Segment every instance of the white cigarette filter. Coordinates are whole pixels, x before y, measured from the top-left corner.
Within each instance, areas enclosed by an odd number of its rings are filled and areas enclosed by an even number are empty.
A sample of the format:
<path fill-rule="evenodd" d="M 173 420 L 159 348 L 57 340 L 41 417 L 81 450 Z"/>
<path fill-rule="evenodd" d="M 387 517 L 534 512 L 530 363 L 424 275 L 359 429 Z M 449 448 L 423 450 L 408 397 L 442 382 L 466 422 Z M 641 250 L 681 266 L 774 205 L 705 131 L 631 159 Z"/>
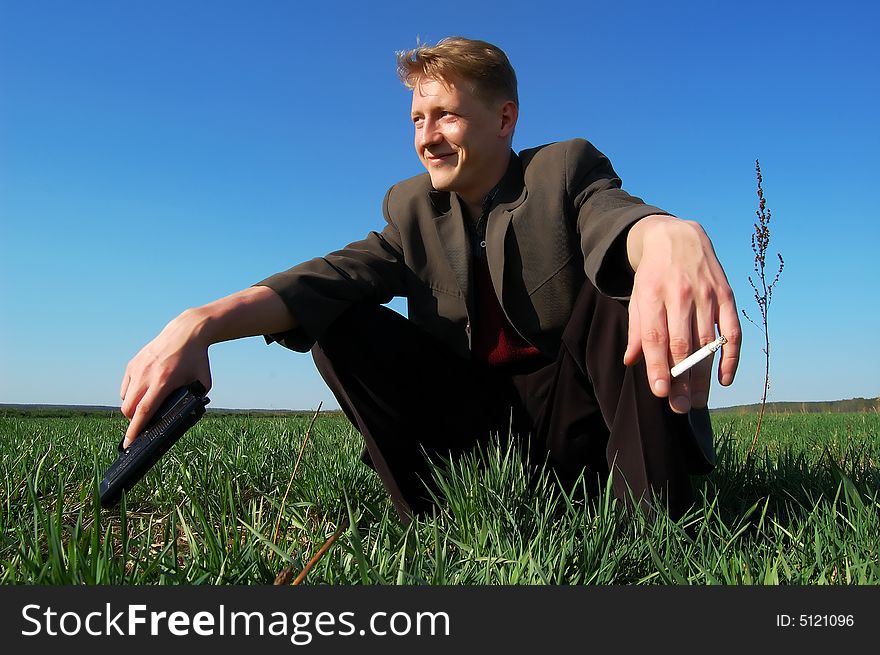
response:
<path fill-rule="evenodd" d="M 672 367 L 671 372 L 672 377 L 677 377 L 691 368 L 695 365 L 711 355 L 728 342 L 725 336 L 721 335 L 714 341 L 704 346 L 689 356 L 679 363 Z"/>

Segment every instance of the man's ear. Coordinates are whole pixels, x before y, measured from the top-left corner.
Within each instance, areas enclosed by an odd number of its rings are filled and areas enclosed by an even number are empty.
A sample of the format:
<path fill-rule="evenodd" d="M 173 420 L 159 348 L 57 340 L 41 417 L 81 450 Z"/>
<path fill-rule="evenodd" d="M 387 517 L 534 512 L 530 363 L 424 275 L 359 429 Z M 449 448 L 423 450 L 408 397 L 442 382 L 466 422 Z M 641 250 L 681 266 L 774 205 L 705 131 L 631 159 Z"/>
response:
<path fill-rule="evenodd" d="M 501 120 L 499 134 L 500 137 L 508 137 L 512 135 L 518 119 L 518 105 L 509 99 L 500 106 L 499 113 Z"/>

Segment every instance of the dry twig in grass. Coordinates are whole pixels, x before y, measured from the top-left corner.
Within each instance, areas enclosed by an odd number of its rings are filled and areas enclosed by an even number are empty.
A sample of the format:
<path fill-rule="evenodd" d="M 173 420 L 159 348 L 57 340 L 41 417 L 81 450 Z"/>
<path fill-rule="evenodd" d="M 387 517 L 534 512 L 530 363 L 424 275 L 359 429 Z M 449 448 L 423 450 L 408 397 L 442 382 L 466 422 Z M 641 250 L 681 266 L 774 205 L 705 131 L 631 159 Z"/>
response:
<path fill-rule="evenodd" d="M 339 536 L 348 528 L 349 524 L 348 518 L 344 518 L 338 528 L 309 561 L 304 568 L 291 583 L 289 582 L 294 570 L 292 566 L 288 566 L 277 575 L 273 585 L 285 585 L 289 583 L 294 585 L 298 585 L 304 580 L 308 573 L 313 567 L 328 550 Z"/>
<path fill-rule="evenodd" d="M 277 541 L 280 528 L 280 524 L 287 498 L 295 476 L 311 433 L 312 428 L 322 407 L 322 402 L 320 402 L 310 422 L 303 440 L 296 462 L 280 506 L 272 542 L 277 545 Z"/>

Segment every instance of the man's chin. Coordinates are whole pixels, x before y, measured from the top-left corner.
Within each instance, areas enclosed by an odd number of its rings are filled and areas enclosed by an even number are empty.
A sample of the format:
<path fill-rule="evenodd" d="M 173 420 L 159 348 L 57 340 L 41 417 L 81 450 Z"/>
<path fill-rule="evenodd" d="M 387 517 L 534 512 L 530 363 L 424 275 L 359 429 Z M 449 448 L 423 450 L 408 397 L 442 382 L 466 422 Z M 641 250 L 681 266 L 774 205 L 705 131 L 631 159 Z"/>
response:
<path fill-rule="evenodd" d="M 438 191 L 450 192 L 455 190 L 455 182 L 456 176 L 447 174 L 431 174 L 429 171 L 429 174 L 433 188 Z"/>

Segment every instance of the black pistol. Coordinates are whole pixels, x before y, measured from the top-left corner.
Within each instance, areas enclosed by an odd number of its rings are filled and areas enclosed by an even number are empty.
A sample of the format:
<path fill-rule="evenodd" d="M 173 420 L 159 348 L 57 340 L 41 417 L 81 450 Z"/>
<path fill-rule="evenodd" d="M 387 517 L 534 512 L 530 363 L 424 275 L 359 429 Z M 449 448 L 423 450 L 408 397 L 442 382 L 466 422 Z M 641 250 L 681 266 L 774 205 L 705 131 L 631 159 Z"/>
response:
<path fill-rule="evenodd" d="M 204 415 L 209 399 L 205 396 L 206 390 L 198 380 L 188 385 L 176 389 L 162 403 L 144 429 L 127 449 L 123 449 L 124 438 L 119 442 L 117 459 L 107 470 L 100 485 L 100 501 L 103 508 L 111 508 L 118 502 L 123 492 L 130 490 L 182 435 Z"/>

